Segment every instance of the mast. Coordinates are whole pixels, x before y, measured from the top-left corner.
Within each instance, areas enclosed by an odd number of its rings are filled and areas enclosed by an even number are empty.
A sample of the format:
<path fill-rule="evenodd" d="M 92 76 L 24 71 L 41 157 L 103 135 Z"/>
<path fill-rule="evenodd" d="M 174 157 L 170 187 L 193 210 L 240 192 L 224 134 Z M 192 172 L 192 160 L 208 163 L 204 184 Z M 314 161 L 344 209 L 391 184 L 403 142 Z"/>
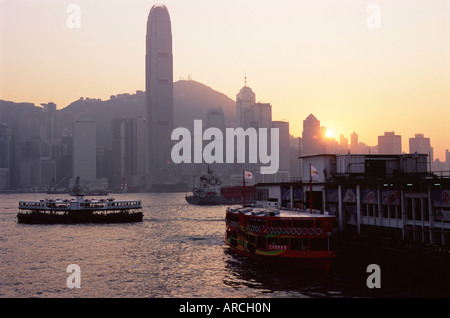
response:
<path fill-rule="evenodd" d="M 312 201 L 313 203 L 312 198 L 312 174 L 311 169 L 312 171 L 312 166 L 310 162 L 310 170 L 309 168 L 310 172 L 310 214 L 312 214 Z"/>
<path fill-rule="evenodd" d="M 246 197 L 245 188 L 245 169 L 243 169 L 243 205 L 245 205 L 245 195 Z"/>

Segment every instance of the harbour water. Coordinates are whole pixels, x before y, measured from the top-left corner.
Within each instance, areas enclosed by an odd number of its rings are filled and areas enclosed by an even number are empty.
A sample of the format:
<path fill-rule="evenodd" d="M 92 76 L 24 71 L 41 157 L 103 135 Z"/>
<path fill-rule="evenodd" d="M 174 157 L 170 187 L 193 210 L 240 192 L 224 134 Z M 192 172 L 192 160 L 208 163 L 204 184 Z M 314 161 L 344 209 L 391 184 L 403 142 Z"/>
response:
<path fill-rule="evenodd" d="M 17 297 L 22 298 L 34 297 L 43 298 L 101 297 L 166 298 L 292 298 L 315 297 L 325 298 L 348 297 L 413 297 L 448 296 L 435 284 L 423 285 L 414 277 L 387 269 L 381 265 L 381 288 L 375 289 L 368 288 L 366 281 L 370 273 L 366 272 L 367 265 L 379 261 L 370 258 L 362 259 L 355 255 L 350 258 L 341 258 L 330 272 L 313 271 L 297 267 L 288 267 L 261 263 L 233 253 L 222 241 L 225 228 L 225 206 L 206 207 L 189 205 L 184 200 L 185 193 L 152 193 L 126 194 L 129 200 L 142 199 L 144 216 L 143 222 L 126 224 L 40 225 L 17 224 L 18 200 L 45 199 L 49 194 L 24 194 L 0 194 L 0 297 L 5 298 Z M 81 288 L 68 288 L 67 281 L 69 274 L 66 269 L 71 263 L 80 267 Z M 107 196 L 122 199 L 121 194 Z M 68 195 L 58 195 L 64 199 Z"/>

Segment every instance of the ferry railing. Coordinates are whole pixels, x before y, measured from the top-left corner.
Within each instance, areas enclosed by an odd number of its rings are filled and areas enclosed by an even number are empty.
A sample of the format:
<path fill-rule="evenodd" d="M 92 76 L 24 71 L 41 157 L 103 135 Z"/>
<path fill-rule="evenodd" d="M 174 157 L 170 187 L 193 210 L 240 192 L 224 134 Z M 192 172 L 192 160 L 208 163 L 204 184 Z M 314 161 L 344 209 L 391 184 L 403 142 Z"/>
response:
<path fill-rule="evenodd" d="M 433 171 L 431 172 L 439 178 L 448 179 L 450 179 L 450 170 L 445 170 L 441 171 Z"/>

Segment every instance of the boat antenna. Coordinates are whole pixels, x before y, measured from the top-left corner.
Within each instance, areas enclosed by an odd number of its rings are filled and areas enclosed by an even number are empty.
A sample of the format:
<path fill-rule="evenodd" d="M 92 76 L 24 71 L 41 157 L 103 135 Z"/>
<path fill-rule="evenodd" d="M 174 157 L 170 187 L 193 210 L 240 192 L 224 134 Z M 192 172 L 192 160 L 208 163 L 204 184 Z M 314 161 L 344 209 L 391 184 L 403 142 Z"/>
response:
<path fill-rule="evenodd" d="M 123 182 L 122 185 L 123 189 L 124 199 L 126 202 L 126 191 L 127 185 L 125 179 L 126 178 L 123 178 Z"/>
<path fill-rule="evenodd" d="M 310 206 L 310 214 L 312 214 L 312 202 L 313 204 L 312 195 L 313 195 L 312 188 L 312 166 L 310 162 L 310 170 L 309 168 L 310 172 L 310 198 L 309 202 Z"/>

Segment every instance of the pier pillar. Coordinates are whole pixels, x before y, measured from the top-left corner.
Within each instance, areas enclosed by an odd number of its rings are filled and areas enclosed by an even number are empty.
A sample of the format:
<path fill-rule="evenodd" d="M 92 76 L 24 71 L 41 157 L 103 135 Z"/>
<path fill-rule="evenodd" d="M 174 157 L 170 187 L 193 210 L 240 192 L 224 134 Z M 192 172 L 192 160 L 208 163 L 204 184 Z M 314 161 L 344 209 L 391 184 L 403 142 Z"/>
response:
<path fill-rule="evenodd" d="M 326 209 L 326 192 L 324 187 L 322 190 L 322 213 L 325 213 Z"/>
<path fill-rule="evenodd" d="M 293 199 L 293 185 L 290 185 L 290 205 L 292 210 L 294 207 L 293 202 L 294 204 Z"/>
<path fill-rule="evenodd" d="M 341 185 L 338 185 L 338 204 L 339 222 L 339 230 L 342 232 L 344 229 L 344 218 L 342 210 L 342 192 Z"/>
<path fill-rule="evenodd" d="M 357 212 L 356 210 L 357 216 L 357 233 L 360 234 L 361 232 L 361 205 L 360 190 L 360 186 L 358 183 L 356 186 L 356 204 Z"/>
<path fill-rule="evenodd" d="M 402 232 L 402 240 L 405 240 L 405 229 L 407 217 L 406 213 L 404 197 L 404 191 L 402 186 L 401 191 L 401 203 L 400 201 L 401 206 L 402 224 L 402 228 L 401 226 Z"/>
<path fill-rule="evenodd" d="M 378 193 L 377 206 L 378 211 L 378 215 L 376 219 L 378 225 L 381 226 L 382 226 L 383 223 L 382 218 L 382 211 L 383 213 L 382 206 L 382 192 L 379 186 L 377 188 Z"/>
<path fill-rule="evenodd" d="M 429 240 L 431 244 L 434 244 L 435 242 L 434 227 L 434 219 L 433 208 L 431 192 L 430 186 L 428 186 L 428 204 L 429 222 L 429 227 L 430 231 L 429 236 L 430 234 Z"/>

